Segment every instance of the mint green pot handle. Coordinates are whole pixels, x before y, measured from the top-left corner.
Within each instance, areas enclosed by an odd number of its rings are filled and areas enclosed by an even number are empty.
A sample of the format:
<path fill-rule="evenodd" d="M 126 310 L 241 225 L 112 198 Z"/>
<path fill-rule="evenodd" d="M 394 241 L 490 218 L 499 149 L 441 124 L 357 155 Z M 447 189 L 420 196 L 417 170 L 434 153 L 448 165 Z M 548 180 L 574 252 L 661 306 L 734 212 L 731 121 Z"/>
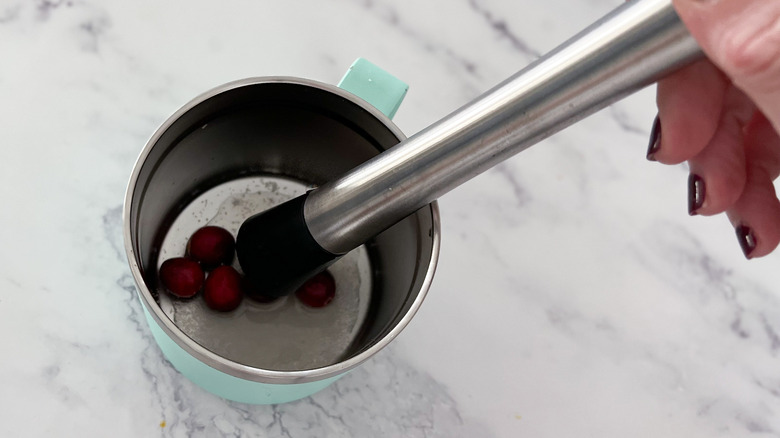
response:
<path fill-rule="evenodd" d="M 400 106 L 409 88 L 407 84 L 393 76 L 374 64 L 362 58 L 358 58 L 351 66 L 338 85 L 338 87 L 355 94 L 375 107 L 392 119 Z"/>

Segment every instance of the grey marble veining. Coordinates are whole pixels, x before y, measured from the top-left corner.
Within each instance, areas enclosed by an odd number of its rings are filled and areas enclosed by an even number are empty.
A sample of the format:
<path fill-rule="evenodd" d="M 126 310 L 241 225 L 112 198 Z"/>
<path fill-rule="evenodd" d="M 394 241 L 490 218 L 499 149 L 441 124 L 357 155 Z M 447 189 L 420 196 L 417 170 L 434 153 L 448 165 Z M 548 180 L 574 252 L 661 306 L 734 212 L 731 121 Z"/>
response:
<path fill-rule="evenodd" d="M 125 259 L 121 231 L 121 209 L 125 186 L 137 154 L 156 127 L 192 97 L 224 82 L 252 76 L 289 75 L 336 83 L 354 58 L 364 56 L 410 84 L 410 91 L 394 121 L 409 136 L 479 95 L 609 11 L 620 1 L 388 0 L 275 2 L 232 0 L 227 2 L 7 1 L 0 2 L 0 172 L 0 352 L 0 437 L 54 436 L 495 437 L 780 437 L 780 256 L 745 262 L 726 218 L 688 217 L 685 206 L 686 166 L 665 167 L 644 159 L 654 108 L 653 90 L 646 90 L 592 116 L 467 183 L 440 199 L 443 229 L 442 254 L 433 287 L 416 318 L 390 347 L 322 392 L 292 404 L 254 407 L 226 401 L 207 393 L 180 375 L 164 358 L 147 327 Z"/>

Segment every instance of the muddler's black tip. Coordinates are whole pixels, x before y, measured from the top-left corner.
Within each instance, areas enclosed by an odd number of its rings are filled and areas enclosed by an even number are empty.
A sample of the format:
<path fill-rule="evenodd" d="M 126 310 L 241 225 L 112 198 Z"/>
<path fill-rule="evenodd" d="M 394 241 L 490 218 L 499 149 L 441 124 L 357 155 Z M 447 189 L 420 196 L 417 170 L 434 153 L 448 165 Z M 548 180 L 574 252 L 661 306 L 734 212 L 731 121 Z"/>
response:
<path fill-rule="evenodd" d="M 238 260 L 247 279 L 257 292 L 264 295 L 278 297 L 292 293 L 311 277 L 322 271 L 338 259 L 341 255 L 335 255 L 322 248 L 312 236 L 305 221 L 303 210 L 307 195 L 305 194 L 248 218 L 239 229 L 236 241 L 236 249 Z"/>

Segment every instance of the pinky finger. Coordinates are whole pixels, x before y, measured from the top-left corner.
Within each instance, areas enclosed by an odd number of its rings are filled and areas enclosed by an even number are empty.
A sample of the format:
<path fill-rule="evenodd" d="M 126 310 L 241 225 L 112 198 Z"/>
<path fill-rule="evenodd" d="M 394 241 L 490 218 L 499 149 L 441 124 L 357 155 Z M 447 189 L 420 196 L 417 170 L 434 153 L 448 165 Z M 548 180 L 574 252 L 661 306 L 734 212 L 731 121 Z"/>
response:
<path fill-rule="evenodd" d="M 728 211 L 729 218 L 736 229 L 737 237 L 743 252 L 748 259 L 767 255 L 775 249 L 780 241 L 780 203 L 773 182 L 780 172 L 780 140 L 765 117 L 758 113 L 747 129 L 748 133 L 746 140 L 747 168 L 747 179 L 745 188 L 737 201 Z"/>
<path fill-rule="evenodd" d="M 749 259 L 764 256 L 772 252 L 780 242 L 780 201 L 777 197 L 773 184 L 765 172 L 754 172 L 748 171 L 748 183 L 741 197 L 728 213 L 730 219 L 735 228 L 738 240 L 745 257 Z"/>

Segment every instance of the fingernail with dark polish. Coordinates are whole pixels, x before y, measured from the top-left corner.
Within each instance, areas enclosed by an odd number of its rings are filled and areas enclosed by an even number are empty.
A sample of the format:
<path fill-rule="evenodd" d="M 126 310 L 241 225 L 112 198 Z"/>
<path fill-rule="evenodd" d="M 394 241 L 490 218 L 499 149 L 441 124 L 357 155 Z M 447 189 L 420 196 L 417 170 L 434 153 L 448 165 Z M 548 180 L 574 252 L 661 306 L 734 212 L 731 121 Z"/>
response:
<path fill-rule="evenodd" d="M 650 135 L 650 139 L 646 156 L 649 161 L 655 161 L 655 155 L 658 151 L 660 147 L 661 139 L 661 129 L 660 118 L 656 115 Z"/>
<path fill-rule="evenodd" d="M 754 234 L 750 228 L 744 225 L 738 225 L 735 230 L 741 248 L 746 258 L 750 259 L 753 251 L 757 247 L 757 242 L 756 238 Z"/>
<path fill-rule="evenodd" d="M 688 180 L 688 211 L 690 216 L 696 215 L 698 210 L 703 206 L 706 194 L 706 187 L 702 178 L 695 174 L 690 174 Z"/>

